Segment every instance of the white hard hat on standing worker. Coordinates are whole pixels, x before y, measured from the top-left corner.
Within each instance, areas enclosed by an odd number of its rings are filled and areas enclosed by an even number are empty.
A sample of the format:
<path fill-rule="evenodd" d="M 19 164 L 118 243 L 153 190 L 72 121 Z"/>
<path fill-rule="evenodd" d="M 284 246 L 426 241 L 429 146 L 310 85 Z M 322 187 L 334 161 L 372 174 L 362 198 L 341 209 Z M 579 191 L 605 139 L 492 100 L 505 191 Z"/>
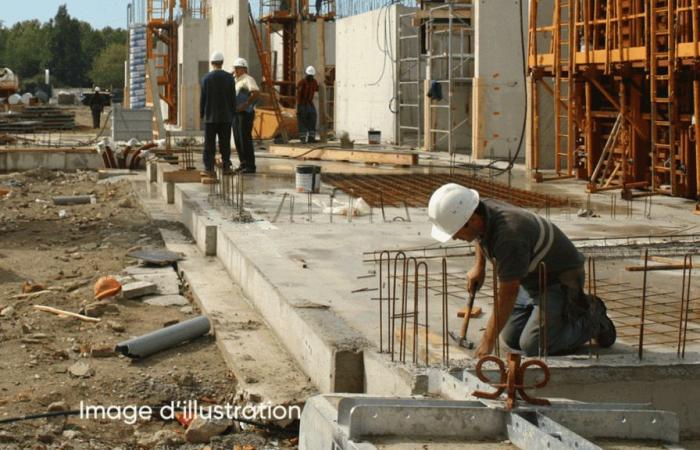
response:
<path fill-rule="evenodd" d="M 210 62 L 221 63 L 224 61 L 224 57 L 222 52 L 218 51 L 214 51 L 211 55 L 210 60 Z"/>
<path fill-rule="evenodd" d="M 238 57 L 234 62 L 234 68 L 239 67 L 248 69 L 248 64 L 246 60 L 243 58 Z"/>
<path fill-rule="evenodd" d="M 433 238 L 440 242 L 445 242 L 451 239 L 469 220 L 479 204 L 479 192 L 454 183 L 450 183 L 442 186 L 433 193 L 429 201 L 428 212 L 429 221 L 433 224 L 431 234 Z"/>
<path fill-rule="evenodd" d="M 308 66 L 305 71 L 306 75 L 313 76 L 317 75 L 316 74 L 316 71 L 314 67 L 312 66 Z"/>

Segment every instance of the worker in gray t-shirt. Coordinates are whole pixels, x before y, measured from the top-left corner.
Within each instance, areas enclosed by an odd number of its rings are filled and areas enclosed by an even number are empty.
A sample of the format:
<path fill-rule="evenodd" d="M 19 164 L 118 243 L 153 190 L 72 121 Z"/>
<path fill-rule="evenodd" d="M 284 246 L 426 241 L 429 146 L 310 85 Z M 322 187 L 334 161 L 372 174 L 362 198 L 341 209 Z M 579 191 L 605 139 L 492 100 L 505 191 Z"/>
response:
<path fill-rule="evenodd" d="M 510 348 L 521 351 L 528 356 L 543 354 L 571 354 L 593 337 L 601 347 L 609 347 L 614 343 L 616 336 L 615 327 L 606 314 L 606 307 L 599 298 L 585 295 L 583 291 L 584 273 L 583 265 L 584 259 L 569 239 L 555 225 L 531 212 L 493 199 L 480 199 L 478 192 L 452 182 L 437 189 L 431 197 L 428 210 L 429 219 L 432 223 L 432 237 L 442 242 L 454 239 L 475 242 L 476 262 L 467 275 L 469 292 L 474 293 L 484 282 L 486 257 L 495 265 L 498 277 L 498 317 L 491 315 L 482 339 L 476 350 L 476 356 L 481 357 L 491 353 L 499 334 Z M 540 294 L 546 294 L 546 333 L 540 331 Z M 546 280 L 540 281 L 540 273 L 546 274 Z"/>

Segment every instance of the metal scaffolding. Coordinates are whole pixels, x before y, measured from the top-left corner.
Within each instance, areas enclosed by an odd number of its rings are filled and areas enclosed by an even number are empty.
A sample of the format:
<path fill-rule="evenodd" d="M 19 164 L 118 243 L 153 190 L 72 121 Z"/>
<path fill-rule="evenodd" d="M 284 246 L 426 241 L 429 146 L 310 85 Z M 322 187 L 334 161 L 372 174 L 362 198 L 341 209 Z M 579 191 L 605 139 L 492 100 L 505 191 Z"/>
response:
<path fill-rule="evenodd" d="M 531 89 L 531 159 L 536 181 L 544 180 L 540 164 L 546 159 L 553 162 L 555 178 L 574 177 L 588 181 L 589 192 L 620 188 L 629 196 L 633 188 L 647 189 L 649 193 L 698 198 L 700 194 L 700 120 L 696 120 L 700 112 L 700 3 L 696 0 L 620 0 L 610 1 L 574 0 L 554 0 L 553 7 L 546 7 L 535 0 L 531 3 L 529 35 L 529 69 L 532 80 Z M 546 121 L 542 109 L 547 101 L 552 101 L 554 112 L 552 123 Z M 547 148 L 548 126 L 554 126 L 554 148 Z M 540 96 L 540 92 L 548 92 L 550 97 Z"/>

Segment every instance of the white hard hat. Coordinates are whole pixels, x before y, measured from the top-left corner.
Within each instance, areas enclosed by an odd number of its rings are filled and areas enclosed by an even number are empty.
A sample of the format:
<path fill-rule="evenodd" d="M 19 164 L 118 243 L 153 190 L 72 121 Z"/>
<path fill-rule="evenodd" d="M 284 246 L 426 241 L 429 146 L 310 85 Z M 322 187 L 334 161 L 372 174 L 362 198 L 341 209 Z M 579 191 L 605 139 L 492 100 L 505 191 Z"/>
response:
<path fill-rule="evenodd" d="M 243 58 L 238 57 L 234 62 L 234 68 L 237 67 L 239 67 L 248 68 L 248 64 L 246 60 Z"/>
<path fill-rule="evenodd" d="M 222 52 L 218 51 L 214 51 L 211 55 L 210 60 L 210 62 L 219 62 L 219 63 L 224 61 L 224 56 Z"/>
<path fill-rule="evenodd" d="M 95 86 L 94 91 L 96 92 L 100 92 L 100 88 L 99 86 Z"/>
<path fill-rule="evenodd" d="M 430 199 L 428 209 L 428 216 L 432 226 L 431 236 L 439 242 L 445 242 L 451 239 L 468 221 L 476 209 L 479 203 L 479 192 L 454 183 L 450 183 L 442 186 L 433 193 Z"/>
<path fill-rule="evenodd" d="M 308 66 L 305 71 L 306 74 L 311 76 L 315 76 L 316 75 L 316 71 L 314 67 L 312 66 Z"/>

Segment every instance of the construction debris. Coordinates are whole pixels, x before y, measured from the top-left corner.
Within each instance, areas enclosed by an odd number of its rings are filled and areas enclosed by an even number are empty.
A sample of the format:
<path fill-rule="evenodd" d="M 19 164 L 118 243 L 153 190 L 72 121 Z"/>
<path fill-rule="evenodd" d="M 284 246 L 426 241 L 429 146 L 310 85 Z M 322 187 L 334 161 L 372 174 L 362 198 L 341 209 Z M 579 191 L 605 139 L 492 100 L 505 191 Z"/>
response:
<path fill-rule="evenodd" d="M 69 130 L 75 128 L 75 113 L 71 112 L 66 112 L 65 109 L 51 106 L 27 106 L 25 107 L 14 107 L 12 112 L 4 113 L 0 113 L 0 132 L 19 133 L 33 133 L 38 131 L 59 130 Z"/>
<path fill-rule="evenodd" d="M 94 317 L 90 317 L 83 315 L 47 306 L 39 305 L 34 305 L 34 308 L 41 311 L 48 312 L 61 316 L 66 317 L 72 317 L 77 318 L 84 321 L 93 322 L 99 322 L 102 320 Z"/>

